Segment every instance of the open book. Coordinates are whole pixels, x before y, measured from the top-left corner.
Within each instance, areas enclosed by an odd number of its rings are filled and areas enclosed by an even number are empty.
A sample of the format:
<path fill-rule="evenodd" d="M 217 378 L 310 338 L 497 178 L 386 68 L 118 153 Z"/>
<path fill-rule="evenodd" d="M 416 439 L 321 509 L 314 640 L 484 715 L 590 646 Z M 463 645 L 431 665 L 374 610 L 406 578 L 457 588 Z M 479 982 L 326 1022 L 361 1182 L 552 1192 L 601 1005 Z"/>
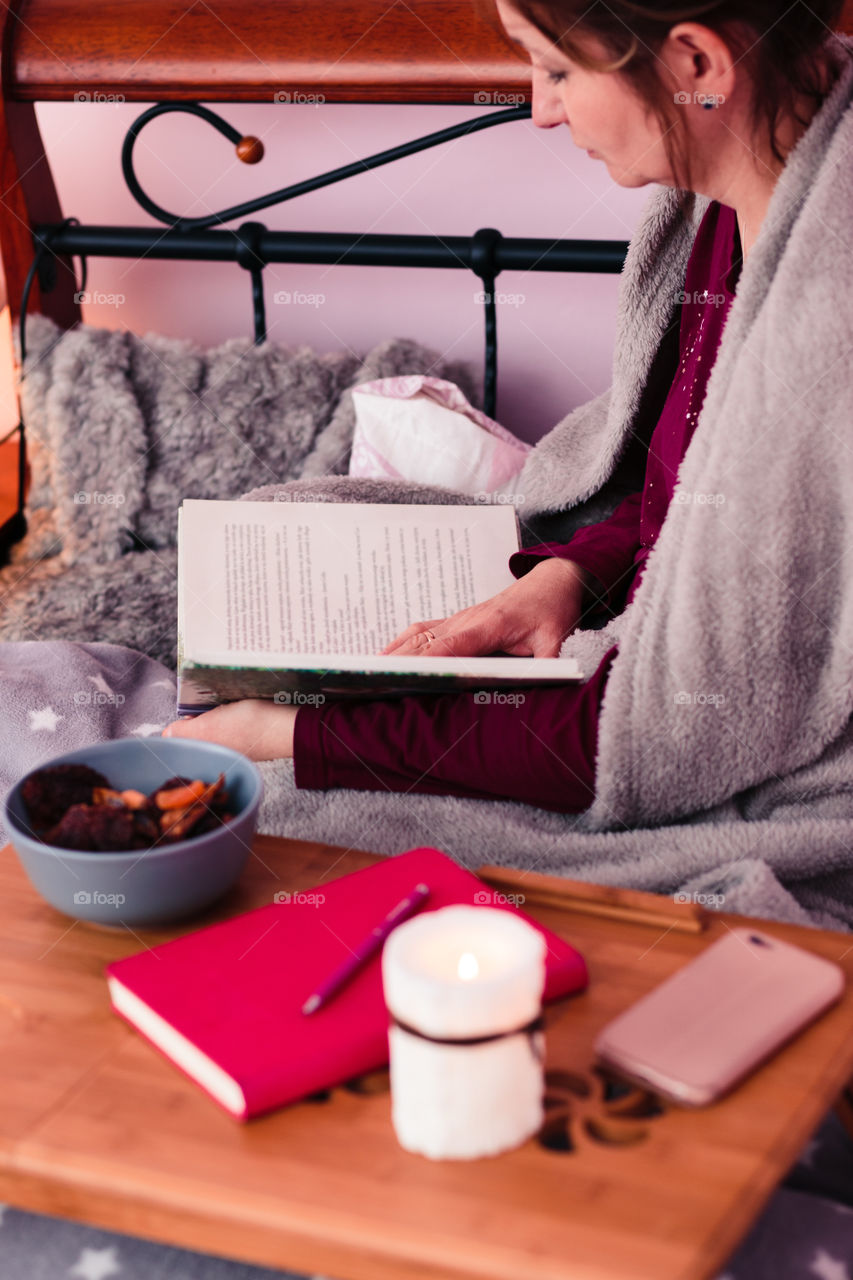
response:
<path fill-rule="evenodd" d="M 454 506 L 185 500 L 178 515 L 178 711 L 188 715 L 224 701 L 266 696 L 295 706 L 330 696 L 365 694 L 375 697 L 408 692 L 480 691 L 484 702 L 494 696 L 489 691 L 582 679 L 575 659 L 494 656 L 474 657 L 383 656 L 379 651 L 412 622 L 445 617 L 492 596 L 515 581 L 506 562 L 519 545 L 517 519 L 512 506 Z"/>

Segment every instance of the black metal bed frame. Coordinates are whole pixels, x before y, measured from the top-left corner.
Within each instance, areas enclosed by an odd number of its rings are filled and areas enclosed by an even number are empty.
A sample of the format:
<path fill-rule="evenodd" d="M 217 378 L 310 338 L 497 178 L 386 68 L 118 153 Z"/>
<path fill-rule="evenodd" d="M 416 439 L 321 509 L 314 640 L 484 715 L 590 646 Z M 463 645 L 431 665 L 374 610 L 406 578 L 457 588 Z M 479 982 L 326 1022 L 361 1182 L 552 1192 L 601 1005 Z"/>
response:
<path fill-rule="evenodd" d="M 34 255 L 23 293 L 20 320 L 20 356 L 22 367 L 26 352 L 26 313 L 33 282 L 37 275 L 43 293 L 55 286 L 58 259 L 80 257 L 84 291 L 88 257 L 145 258 L 235 262 L 250 275 L 256 344 L 267 339 L 263 271 L 268 263 L 297 263 L 463 269 L 472 271 L 481 281 L 484 300 L 485 338 L 483 408 L 488 417 L 496 417 L 497 331 L 495 280 L 504 270 L 620 273 L 628 242 L 584 239 L 556 240 L 504 236 L 494 228 L 482 228 L 469 236 L 457 236 L 270 231 L 263 223 L 249 219 L 233 230 L 221 230 L 222 225 L 464 135 L 531 116 L 530 105 L 492 111 L 467 122 L 445 128 L 273 192 L 202 217 L 186 218 L 161 208 L 148 196 L 135 175 L 133 149 L 142 129 L 153 119 L 170 112 L 187 112 L 209 123 L 236 147 L 249 145 L 253 162 L 264 154 L 261 143 L 245 137 L 209 108 L 197 103 L 160 103 L 144 111 L 129 128 L 122 149 L 122 171 L 128 187 L 138 204 L 166 229 L 81 224 L 75 217 L 61 223 L 37 225 L 34 232 Z M 20 434 L 19 505 L 10 542 L 18 540 L 26 530 L 24 504 L 25 429 L 22 416 L 16 429 Z"/>

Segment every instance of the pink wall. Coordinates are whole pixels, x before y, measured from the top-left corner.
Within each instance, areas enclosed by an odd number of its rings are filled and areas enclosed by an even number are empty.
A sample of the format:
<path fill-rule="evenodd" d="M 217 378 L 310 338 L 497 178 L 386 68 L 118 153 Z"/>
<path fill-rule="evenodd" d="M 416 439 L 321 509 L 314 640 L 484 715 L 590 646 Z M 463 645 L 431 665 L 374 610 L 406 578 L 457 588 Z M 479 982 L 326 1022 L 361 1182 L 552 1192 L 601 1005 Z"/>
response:
<path fill-rule="evenodd" d="M 466 235 L 490 225 L 510 236 L 630 238 L 649 192 L 616 188 L 601 164 L 574 149 L 567 127 L 541 131 L 525 120 L 462 138 L 258 215 L 271 228 Z M 137 172 L 152 196 L 167 209 L 196 216 L 352 161 L 395 144 L 482 114 L 482 107 L 226 105 L 221 113 L 241 131 L 262 136 L 267 156 L 255 168 L 240 164 L 228 142 L 199 120 L 175 115 L 149 125 L 136 146 Z M 457 359 L 467 359 L 482 377 L 483 311 L 473 298 L 480 282 L 469 272 L 281 265 L 265 271 L 269 338 L 283 344 L 362 353 L 389 336 L 411 337 Z M 570 409 L 606 388 L 610 378 L 617 277 L 513 272 L 500 275 L 497 289 L 514 299 L 498 308 L 498 419 L 523 438 L 536 440 Z M 252 331 L 249 279 L 236 265 L 93 259 L 89 265 L 88 291 L 97 297 L 83 310 L 87 323 L 191 337 L 206 345 Z M 40 104 L 38 115 L 64 213 L 88 222 L 149 223 L 124 187 L 119 154 L 125 130 L 143 108 L 137 105 Z M 275 294 L 286 291 L 314 296 L 315 303 L 275 303 Z"/>

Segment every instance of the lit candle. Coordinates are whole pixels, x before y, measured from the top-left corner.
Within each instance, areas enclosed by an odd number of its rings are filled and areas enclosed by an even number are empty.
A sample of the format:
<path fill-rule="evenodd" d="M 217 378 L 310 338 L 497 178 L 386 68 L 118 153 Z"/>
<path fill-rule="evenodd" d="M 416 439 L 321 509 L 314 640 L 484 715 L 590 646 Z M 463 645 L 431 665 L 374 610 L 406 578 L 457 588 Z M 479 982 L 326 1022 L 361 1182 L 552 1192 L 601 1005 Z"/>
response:
<path fill-rule="evenodd" d="M 483 907 L 451 906 L 422 915 L 396 928 L 384 946 L 383 983 L 391 1021 L 389 1038 L 393 1125 L 403 1148 L 434 1158 L 468 1159 L 495 1154 L 519 1145 L 539 1129 L 543 1116 L 543 1040 L 539 1024 L 545 975 L 545 942 L 541 933 L 515 913 Z"/>

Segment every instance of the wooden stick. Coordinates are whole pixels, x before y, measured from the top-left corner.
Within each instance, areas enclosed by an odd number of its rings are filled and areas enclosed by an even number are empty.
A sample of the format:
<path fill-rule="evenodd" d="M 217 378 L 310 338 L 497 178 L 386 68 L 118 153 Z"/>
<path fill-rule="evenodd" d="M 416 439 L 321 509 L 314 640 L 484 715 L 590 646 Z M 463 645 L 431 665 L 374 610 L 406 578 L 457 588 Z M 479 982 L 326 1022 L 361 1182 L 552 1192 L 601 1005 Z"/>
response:
<path fill-rule="evenodd" d="M 486 865 L 477 870 L 479 877 L 505 894 L 523 894 L 524 901 L 571 910 L 580 913 L 692 933 L 700 933 L 706 928 L 706 912 L 698 903 L 680 903 L 663 896 L 614 886 L 601 885 Z"/>

